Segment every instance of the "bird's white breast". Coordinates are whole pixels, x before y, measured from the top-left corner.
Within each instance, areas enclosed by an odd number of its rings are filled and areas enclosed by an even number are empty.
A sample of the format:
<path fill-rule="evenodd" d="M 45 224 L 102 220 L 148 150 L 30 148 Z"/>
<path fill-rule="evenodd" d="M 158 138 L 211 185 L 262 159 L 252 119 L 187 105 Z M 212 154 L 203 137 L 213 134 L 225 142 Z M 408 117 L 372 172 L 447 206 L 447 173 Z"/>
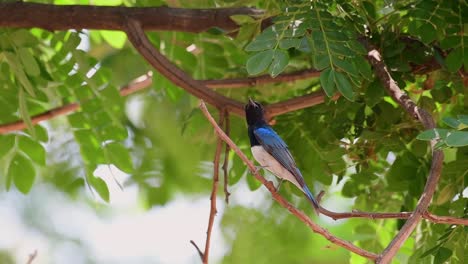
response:
<path fill-rule="evenodd" d="M 298 188 L 302 190 L 302 188 L 297 181 L 293 175 L 286 169 L 272 156 L 261 146 L 254 146 L 250 148 L 255 159 L 260 165 L 268 170 L 272 173 L 279 178 L 287 180 L 295 184 Z"/>

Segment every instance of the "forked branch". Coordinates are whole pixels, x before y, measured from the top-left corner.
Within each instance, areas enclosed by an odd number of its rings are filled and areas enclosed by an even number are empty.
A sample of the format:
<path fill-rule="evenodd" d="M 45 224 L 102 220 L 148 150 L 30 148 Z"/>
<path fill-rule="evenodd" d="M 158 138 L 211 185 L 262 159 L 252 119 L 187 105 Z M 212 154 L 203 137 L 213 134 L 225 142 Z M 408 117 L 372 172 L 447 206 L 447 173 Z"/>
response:
<path fill-rule="evenodd" d="M 432 161 L 427 182 L 419 200 L 415 210 L 408 219 L 395 237 L 383 252 L 379 256 L 376 262 L 382 264 L 390 263 L 394 256 L 411 234 L 422 218 L 427 212 L 428 207 L 433 196 L 441 173 L 444 157 L 442 150 L 434 150 L 435 140 L 431 141 L 432 151 Z M 419 107 L 401 90 L 396 82 L 391 75 L 379 52 L 367 42 L 363 41 L 368 51 L 368 59 L 373 67 L 375 73 L 382 83 L 384 87 L 394 100 L 403 107 L 408 114 L 421 122 L 426 129 L 431 129 L 435 127 L 435 123 L 431 115 L 425 110 Z"/>
<path fill-rule="evenodd" d="M 227 143 L 230 147 L 241 159 L 247 166 L 256 179 L 264 185 L 272 195 L 273 199 L 278 202 L 281 206 L 285 208 L 310 228 L 314 232 L 319 234 L 331 242 L 335 244 L 359 255 L 372 260 L 375 260 L 378 256 L 374 253 L 370 252 L 358 247 L 347 241 L 339 238 L 333 235 L 327 230 L 314 223 L 308 216 L 288 202 L 277 192 L 272 182 L 268 181 L 259 174 L 254 165 L 229 137 L 224 133 L 210 114 L 203 101 L 200 104 L 200 108 L 205 116 L 214 128 L 216 133 L 223 141 Z"/>

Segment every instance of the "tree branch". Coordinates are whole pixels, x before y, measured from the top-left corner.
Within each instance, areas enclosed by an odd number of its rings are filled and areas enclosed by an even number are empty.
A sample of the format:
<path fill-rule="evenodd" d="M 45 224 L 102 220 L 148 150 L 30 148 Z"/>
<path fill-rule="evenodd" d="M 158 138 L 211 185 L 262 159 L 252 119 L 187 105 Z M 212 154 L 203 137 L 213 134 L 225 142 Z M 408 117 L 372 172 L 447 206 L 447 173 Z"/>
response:
<path fill-rule="evenodd" d="M 37 250 L 34 250 L 34 252 L 30 254 L 29 253 L 28 260 L 26 263 L 27 264 L 32 264 L 34 260 L 37 256 L 38 252 Z"/>
<path fill-rule="evenodd" d="M 224 185 L 225 201 L 227 205 L 229 203 L 229 199 L 230 193 L 228 190 L 228 180 L 229 182 L 228 172 L 229 154 L 230 148 L 228 144 L 225 144 L 224 162 L 222 166 L 224 179 Z M 229 112 L 225 111 L 225 126 L 224 130 L 227 136 L 229 137 L 230 131 L 230 123 Z"/>
<path fill-rule="evenodd" d="M 202 262 L 204 257 L 202 256 L 204 255 L 203 253 L 198 246 L 193 240 L 190 240 L 190 243 L 194 246 L 197 251 L 197 252 L 199 255 Z"/>
<path fill-rule="evenodd" d="M 42 121 L 48 120 L 58 116 L 65 115 L 75 111 L 79 109 L 79 103 L 72 103 L 67 105 L 66 105 L 55 108 L 40 114 L 32 117 L 31 120 L 32 124 L 35 125 Z M 141 76 L 135 80 L 131 83 L 125 86 L 119 91 L 122 96 L 127 96 L 133 93 L 135 93 L 150 86 L 152 82 L 151 74 L 149 72 L 148 74 Z M 25 122 L 21 120 L 12 123 L 4 124 L 0 125 L 0 134 L 4 134 L 13 131 L 22 130 L 26 128 Z"/>
<path fill-rule="evenodd" d="M 327 97 L 323 91 L 320 91 L 300 96 L 286 100 L 281 102 L 275 103 L 265 106 L 265 112 L 267 119 L 283 114 L 302 109 L 320 104 L 324 102 Z M 339 96 L 338 94 L 331 98 L 335 101 Z"/>
<path fill-rule="evenodd" d="M 165 31 L 202 32 L 214 27 L 221 28 L 225 30 L 231 30 L 240 27 L 229 17 L 237 14 L 248 15 L 256 17 L 263 15 L 263 10 L 242 7 L 238 8 L 194 9 L 188 9 L 164 7 L 134 7 L 112 6 L 68 5 L 57 5 L 33 3 L 14 2 L 12 3 L 0 3 L 0 27 L 9 28 L 39 28 L 50 30 L 87 29 L 114 30 L 120 30 L 124 31 L 126 27 L 125 22 L 128 18 L 138 21 L 145 30 Z M 268 19 L 263 23 L 270 23 Z"/>
<path fill-rule="evenodd" d="M 276 103 L 266 106 L 267 112 L 270 118 L 276 116 L 301 109 L 313 106 L 324 102 L 326 96 L 320 91 L 314 93 L 286 100 L 282 102 Z M 61 106 L 31 117 L 32 123 L 34 126 L 40 122 L 71 113 L 79 109 L 79 103 L 72 103 L 67 105 Z M 138 78 L 120 90 L 120 95 L 125 97 L 148 87 L 152 84 L 151 73 L 149 73 Z M 22 130 L 26 128 L 25 122 L 21 120 L 5 124 L 0 124 L 0 134 L 3 134 L 14 131 Z M 205 82 L 210 83 L 212 89 L 217 85 L 211 80 L 198 80 L 197 82 L 204 84 Z M 220 83 L 229 84 L 230 79 L 226 79 L 224 80 L 218 80 Z M 233 112 L 236 114 L 243 117 L 243 112 Z M 241 79 L 231 79 L 234 80 L 243 80 Z M 271 80 L 275 80 L 272 77 Z"/>
<path fill-rule="evenodd" d="M 265 186 L 272 195 L 273 199 L 276 201 L 309 227 L 312 231 L 321 235 L 331 242 L 337 245 L 366 258 L 373 260 L 377 258 L 376 254 L 365 250 L 356 246 L 349 242 L 333 236 L 329 231 L 321 227 L 315 223 L 306 215 L 284 199 L 276 190 L 272 182 L 269 182 L 258 173 L 254 165 L 237 146 L 221 129 L 208 111 L 203 101 L 200 104 L 200 108 L 205 116 L 212 125 L 219 138 L 220 138 L 229 145 L 231 149 L 235 152 L 248 167 L 253 176 Z"/>
<path fill-rule="evenodd" d="M 133 45 L 148 62 L 165 77 L 176 85 L 182 88 L 193 95 L 220 109 L 225 109 L 240 116 L 244 116 L 243 103 L 217 93 L 209 89 L 202 83 L 193 79 L 193 78 L 179 68 L 164 56 L 156 49 L 155 49 L 146 36 L 138 21 L 129 19 L 127 23 L 126 31 L 128 38 Z M 270 117 L 322 103 L 325 99 L 323 92 L 317 92 L 315 93 L 295 98 L 282 102 L 266 106 L 265 111 Z"/>
<path fill-rule="evenodd" d="M 196 81 L 190 76 L 180 69 L 157 50 L 153 46 L 146 36 L 140 24 L 137 20 L 129 19 L 126 23 L 125 30 L 130 41 L 142 56 L 144 58 L 160 73 L 176 85 L 182 88 L 193 95 L 220 109 L 226 109 L 239 115 L 243 116 L 243 105 L 242 103 L 219 94 L 209 89 L 204 85 Z"/>
<path fill-rule="evenodd" d="M 432 162 L 427 182 L 413 214 L 408 219 L 395 237 L 383 252 L 381 253 L 376 261 L 377 263 L 386 264 L 391 262 L 391 260 L 407 239 L 420 221 L 423 215 L 427 213 L 427 209 L 435 191 L 441 173 L 444 156 L 442 150 L 434 150 L 435 143 L 434 139 L 431 143 L 433 153 Z M 421 122 L 426 129 L 430 129 L 435 127 L 435 123 L 431 115 L 425 110 L 418 107 L 398 86 L 391 76 L 379 52 L 367 42 L 363 41 L 368 51 L 368 59 L 374 68 L 374 72 L 381 81 L 384 87 L 394 100 L 403 107 L 406 112 L 416 119 Z"/>
<path fill-rule="evenodd" d="M 208 264 L 211 237 L 212 229 L 214 223 L 214 219 L 217 213 L 216 202 L 216 195 L 218 186 L 219 178 L 219 168 L 222 145 L 223 141 L 218 137 L 215 153 L 213 171 L 213 179 L 212 190 L 210 198 L 211 205 L 210 208 L 210 212 L 207 231 L 207 236 L 205 246 L 205 250 L 203 256 L 203 263 Z M 222 109 L 220 109 L 219 114 L 219 126 L 223 126 L 225 119 L 224 114 L 225 116 L 225 111 Z"/>
<path fill-rule="evenodd" d="M 349 212 L 336 212 L 328 210 L 324 207 L 320 207 L 319 210 L 320 213 L 329 217 L 335 220 L 350 218 L 358 218 L 381 219 L 407 219 L 412 216 L 413 212 L 384 213 L 364 212 L 357 211 Z M 426 211 L 421 217 L 432 223 L 443 224 L 468 225 L 468 218 L 460 218 L 445 216 L 440 216 L 434 215 Z"/>
<path fill-rule="evenodd" d="M 254 77 L 240 78 L 236 78 L 216 80 L 205 80 L 201 81 L 206 87 L 221 89 L 219 88 L 240 88 L 244 87 L 255 86 L 272 83 L 285 82 L 289 82 L 311 78 L 315 77 L 319 77 L 321 71 L 314 69 L 305 69 L 294 72 L 281 74 L 275 77 L 274 78 L 267 74 Z"/>

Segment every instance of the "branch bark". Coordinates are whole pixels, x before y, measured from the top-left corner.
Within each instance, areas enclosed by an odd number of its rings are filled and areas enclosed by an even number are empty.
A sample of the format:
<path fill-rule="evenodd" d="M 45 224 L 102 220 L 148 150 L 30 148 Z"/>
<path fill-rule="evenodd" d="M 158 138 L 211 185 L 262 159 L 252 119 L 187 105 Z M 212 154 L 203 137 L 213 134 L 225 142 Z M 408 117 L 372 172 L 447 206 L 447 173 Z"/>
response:
<path fill-rule="evenodd" d="M 205 85 L 199 81 L 194 80 L 193 78 L 179 68 L 159 52 L 151 43 L 146 36 L 139 22 L 135 20 L 129 19 L 126 24 L 126 32 L 129 40 L 142 56 L 159 72 L 169 80 L 178 86 L 195 96 L 220 109 L 224 109 L 239 116 L 244 116 L 243 103 L 224 96 L 211 90 Z M 269 105 L 265 110 L 268 116 L 273 117 L 287 112 L 309 107 L 324 102 L 325 96 L 323 92 L 319 92 L 291 99 L 287 101 Z"/>
<path fill-rule="evenodd" d="M 214 164 L 213 169 L 213 179 L 212 190 L 210 198 L 210 212 L 207 231 L 207 236 L 205 245 L 205 249 L 202 260 L 204 264 L 208 264 L 208 262 L 210 247 L 211 235 L 215 217 L 217 213 L 216 202 L 216 197 L 219 179 L 219 169 L 220 159 L 222 147 L 222 142 L 221 138 L 218 138 L 215 153 L 213 164 Z M 225 119 L 225 114 L 224 110 L 219 110 L 219 126 L 223 126 Z"/>
<path fill-rule="evenodd" d="M 369 259 L 374 260 L 378 257 L 376 254 L 365 250 L 356 246 L 349 242 L 334 236 L 327 230 L 314 223 L 307 215 L 300 211 L 287 201 L 278 193 L 277 193 L 273 183 L 268 181 L 259 174 L 254 165 L 228 136 L 223 131 L 217 124 L 207 109 L 203 101 L 200 104 L 200 108 L 205 116 L 212 125 L 219 138 L 221 138 L 241 159 L 247 166 L 256 179 L 260 181 L 268 190 L 272 195 L 273 199 L 290 212 L 309 227 L 312 231 L 321 235 L 331 242 L 352 252 Z"/>
<path fill-rule="evenodd" d="M 240 78 L 236 78 L 216 80 L 205 80 L 201 82 L 208 87 L 217 89 L 224 88 L 240 88 L 244 87 L 255 86 L 272 83 L 285 82 L 289 82 L 306 79 L 310 78 L 319 77 L 321 71 L 314 69 L 305 69 L 294 72 L 286 73 L 279 75 L 274 78 L 267 74 L 254 77 Z"/>
<path fill-rule="evenodd" d="M 237 8 L 193 9 L 187 9 L 164 7 L 134 7 L 112 6 L 68 5 L 57 5 L 33 3 L 14 2 L 12 3 L 0 3 L 0 27 L 9 28 L 40 28 L 50 30 L 89 29 L 112 30 L 120 30 L 124 31 L 126 27 L 125 22 L 128 18 L 138 21 L 145 30 L 165 31 L 202 32 L 214 27 L 218 27 L 227 30 L 238 29 L 238 25 L 229 16 L 241 14 L 255 17 L 263 15 L 263 11 L 256 9 L 243 7 Z M 270 23 L 268 19 L 263 23 Z"/>
<path fill-rule="evenodd" d="M 230 193 L 228 189 L 228 183 L 229 181 L 228 172 L 229 156 L 230 148 L 228 144 L 225 144 L 225 146 L 224 161 L 222 166 L 224 179 L 224 184 L 223 188 L 225 196 L 225 201 L 227 205 L 229 203 L 229 199 Z M 229 112 L 225 111 L 225 126 L 224 130 L 227 136 L 229 136 L 230 132 L 230 123 Z"/>
<path fill-rule="evenodd" d="M 376 262 L 382 264 L 390 263 L 392 259 L 403 244 L 408 238 L 427 211 L 430 202 L 434 194 L 441 173 L 444 157 L 442 150 L 434 150 L 435 141 L 431 141 L 432 153 L 432 162 L 428 178 L 423 192 L 417 204 L 416 209 L 403 226 L 395 237 L 383 252 L 379 256 Z M 381 57 L 380 53 L 366 41 L 363 42 L 368 51 L 368 59 L 374 68 L 374 72 L 383 84 L 384 87 L 394 100 L 400 104 L 406 112 L 416 119 L 421 122 L 426 129 L 430 129 L 435 127 L 435 123 L 431 115 L 425 110 L 420 108 L 399 88 L 397 83 L 394 81 Z"/>
<path fill-rule="evenodd" d="M 352 212 L 337 212 L 331 211 L 323 207 L 320 207 L 319 210 L 320 213 L 329 217 L 335 220 L 350 218 L 357 218 L 380 219 L 407 219 L 411 217 L 414 212 L 383 213 L 367 212 L 354 211 Z M 422 218 L 434 223 L 441 224 L 468 225 L 468 218 L 460 218 L 445 216 L 440 216 L 432 214 L 426 211 L 422 214 Z"/>
<path fill-rule="evenodd" d="M 224 96 L 209 89 L 204 85 L 196 81 L 190 76 L 180 69 L 157 50 L 153 46 L 146 36 L 141 25 L 137 20 L 130 19 L 126 22 L 125 30 L 129 40 L 141 55 L 159 72 L 169 80 L 193 95 L 220 109 L 226 109 L 239 115 L 243 115 L 243 104 L 237 101 Z"/>

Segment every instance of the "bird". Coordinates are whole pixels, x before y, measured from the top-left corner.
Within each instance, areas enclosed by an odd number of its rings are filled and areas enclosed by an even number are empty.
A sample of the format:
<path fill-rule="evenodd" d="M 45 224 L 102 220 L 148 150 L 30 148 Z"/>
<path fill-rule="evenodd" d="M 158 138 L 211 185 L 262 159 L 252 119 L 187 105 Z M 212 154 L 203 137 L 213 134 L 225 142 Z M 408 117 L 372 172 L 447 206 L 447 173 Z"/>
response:
<path fill-rule="evenodd" d="M 288 180 L 303 192 L 313 206 L 317 215 L 320 207 L 317 201 L 306 184 L 302 175 L 295 161 L 286 144 L 278 134 L 268 124 L 265 119 L 265 114 L 263 106 L 259 103 L 249 98 L 248 102 L 245 106 L 245 112 L 248 129 L 248 134 L 250 141 L 251 151 L 255 160 L 261 165 L 260 168 L 265 168 L 281 180 L 280 184 L 284 180 Z"/>

